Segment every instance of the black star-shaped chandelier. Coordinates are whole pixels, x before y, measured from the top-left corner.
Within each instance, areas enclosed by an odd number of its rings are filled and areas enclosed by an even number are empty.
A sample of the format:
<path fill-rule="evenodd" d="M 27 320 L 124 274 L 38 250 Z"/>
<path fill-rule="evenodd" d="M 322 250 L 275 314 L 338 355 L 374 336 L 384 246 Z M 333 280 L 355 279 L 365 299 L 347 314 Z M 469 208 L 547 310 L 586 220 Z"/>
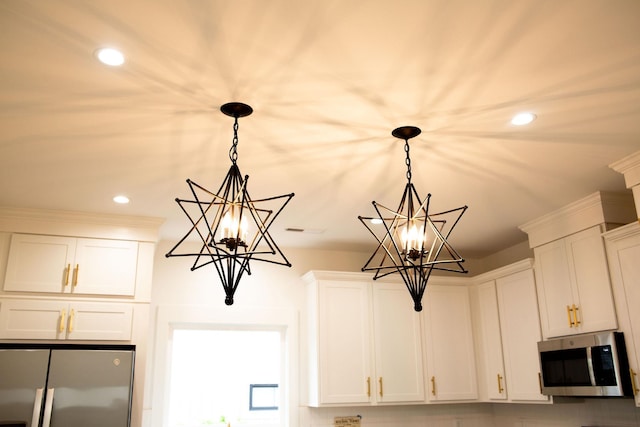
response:
<path fill-rule="evenodd" d="M 393 274 L 400 274 L 413 299 L 415 311 L 422 311 L 422 299 L 430 276 L 433 270 L 437 270 L 467 273 L 462 264 L 464 260 L 455 250 L 447 240 L 468 206 L 437 213 L 429 213 L 430 194 L 422 201 L 418 195 L 412 182 L 411 163 L 409 153 L 409 139 L 416 137 L 422 132 L 418 127 L 407 126 L 394 129 L 392 136 L 405 141 L 407 173 L 407 182 L 398 209 L 394 211 L 374 201 L 372 203 L 377 213 L 375 217 L 357 217 L 372 234 L 378 242 L 377 248 L 361 270 L 366 271 L 375 271 L 374 280 Z"/>
<path fill-rule="evenodd" d="M 188 179 L 186 179 L 194 199 L 175 199 L 191 223 L 191 228 L 183 238 L 167 253 L 165 257 L 184 256 L 196 257 L 190 270 L 195 270 L 206 265 L 213 264 L 221 281 L 226 295 L 225 304 L 232 305 L 234 301 L 234 294 L 244 273 L 251 274 L 250 261 L 262 261 L 290 267 L 290 264 L 269 233 L 270 226 L 294 195 L 294 193 L 262 199 L 251 199 L 247 188 L 249 176 L 242 177 L 237 163 L 238 125 L 238 118 L 252 114 L 253 109 L 246 104 L 234 102 L 221 105 L 221 111 L 226 115 L 234 118 L 234 134 L 229 156 L 232 164 L 218 191 L 214 193 Z M 196 238 L 202 243 L 198 252 L 177 252 L 178 248 L 190 238 Z"/>

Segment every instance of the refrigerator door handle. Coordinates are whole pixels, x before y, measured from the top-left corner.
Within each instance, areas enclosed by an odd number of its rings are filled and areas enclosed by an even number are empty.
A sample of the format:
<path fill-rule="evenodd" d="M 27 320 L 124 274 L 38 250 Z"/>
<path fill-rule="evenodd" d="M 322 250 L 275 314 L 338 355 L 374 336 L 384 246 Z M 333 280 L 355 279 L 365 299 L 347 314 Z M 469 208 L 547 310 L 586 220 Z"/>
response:
<path fill-rule="evenodd" d="M 50 427 L 51 417 L 53 406 L 54 388 L 49 388 L 46 395 L 45 402 L 45 406 L 42 427 Z"/>
<path fill-rule="evenodd" d="M 39 424 L 40 416 L 42 405 L 43 396 L 44 388 L 37 388 L 34 402 L 32 418 L 31 426 L 38 426 Z"/>

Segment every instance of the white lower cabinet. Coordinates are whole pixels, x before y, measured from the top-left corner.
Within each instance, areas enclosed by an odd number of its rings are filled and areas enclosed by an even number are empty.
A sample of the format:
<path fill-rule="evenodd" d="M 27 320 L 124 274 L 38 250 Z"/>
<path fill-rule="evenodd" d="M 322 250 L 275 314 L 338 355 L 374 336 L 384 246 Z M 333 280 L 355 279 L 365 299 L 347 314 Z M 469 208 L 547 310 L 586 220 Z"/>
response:
<path fill-rule="evenodd" d="M 476 338 L 479 355 L 479 370 L 483 389 L 481 394 L 482 400 L 493 401 L 523 402 L 548 402 L 550 398 L 541 394 L 537 342 L 541 340 L 540 318 L 537 305 L 535 281 L 531 260 L 526 260 L 483 275 L 477 279 L 478 283 L 472 291 L 474 317 L 476 324 Z"/>
<path fill-rule="evenodd" d="M 633 385 L 636 406 L 640 406 L 640 273 L 640 223 L 633 223 L 605 234 L 605 239 L 614 296 L 616 304 L 620 331 L 624 333 L 629 363 L 629 374 Z"/>
<path fill-rule="evenodd" d="M 57 340 L 110 340 L 127 341 L 132 338 L 133 305 L 125 303 L 106 303 L 30 300 L 12 299 L 5 299 L 0 302 L 0 339 L 34 339 Z"/>
<path fill-rule="evenodd" d="M 429 401 L 447 401 L 474 400 L 478 398 L 476 375 L 475 359 L 468 287 L 460 284 L 435 284 L 436 279 L 432 278 L 428 285 L 423 300 L 423 321 L 426 364 L 427 396 Z"/>
<path fill-rule="evenodd" d="M 374 282 L 369 275 L 353 273 L 311 272 L 303 277 L 308 285 L 308 376 L 309 386 L 308 405 L 313 406 L 344 406 L 357 404 L 410 403 L 424 403 L 424 394 L 420 326 L 420 316 L 414 311 L 412 301 L 404 285 L 396 283 Z"/>

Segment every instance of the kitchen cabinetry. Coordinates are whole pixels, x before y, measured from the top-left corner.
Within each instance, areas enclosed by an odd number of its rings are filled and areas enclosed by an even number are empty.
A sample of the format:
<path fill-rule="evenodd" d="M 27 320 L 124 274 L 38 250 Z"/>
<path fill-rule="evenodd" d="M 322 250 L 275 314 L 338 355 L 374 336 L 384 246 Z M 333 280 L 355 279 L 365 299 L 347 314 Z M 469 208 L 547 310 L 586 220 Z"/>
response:
<path fill-rule="evenodd" d="M 482 400 L 514 402 L 545 402 L 549 399 L 540 393 L 539 366 L 537 355 L 537 342 L 541 340 L 541 335 L 533 270 L 533 260 L 528 259 L 482 275 L 476 279 L 478 284 L 472 288 L 473 312 L 476 328 L 476 337 Z"/>
<path fill-rule="evenodd" d="M 477 398 L 476 370 L 468 288 L 464 285 L 456 284 L 443 285 L 434 283 L 436 278 L 432 278 L 432 282 L 427 286 L 427 290 L 423 299 L 424 308 L 423 312 L 428 390 L 428 401 L 437 401 L 473 400 Z"/>
<path fill-rule="evenodd" d="M 5 299 L 0 302 L 0 339 L 33 339 L 56 340 L 112 340 L 125 341 L 130 340 L 132 335 L 133 305 L 125 303 L 104 303 L 69 301 L 62 300 L 56 301 Z"/>
<path fill-rule="evenodd" d="M 598 225 L 565 237 L 534 248 L 536 276 L 543 336 L 548 338 L 617 328 L 617 323 L 602 233 L 603 227 Z"/>
<path fill-rule="evenodd" d="M 321 406 L 388 403 L 386 402 L 423 403 L 424 399 L 420 326 L 420 317 L 411 309 L 412 303 L 404 285 L 396 283 L 373 282 L 369 275 L 359 274 L 323 272 L 311 272 L 303 277 L 308 284 L 309 370 L 309 406 Z"/>
<path fill-rule="evenodd" d="M 503 353 L 503 347 L 500 328 L 500 323 L 495 281 L 491 280 L 478 285 L 472 290 L 475 307 L 477 330 L 476 336 L 479 348 L 478 369 L 483 380 L 482 384 L 488 400 L 504 400 L 508 397 L 505 382 L 505 377 Z"/>
<path fill-rule="evenodd" d="M 71 294 L 91 294 L 133 296 L 135 292 L 137 265 L 138 243 L 133 241 L 110 240 L 24 234 L 12 234 L 9 254 L 3 291 L 24 292 L 39 292 Z"/>
<path fill-rule="evenodd" d="M 620 329 L 624 334 L 630 368 L 629 372 L 634 390 L 636 406 L 640 406 L 640 309 L 640 259 L 640 223 L 633 223 L 607 233 L 605 239 L 609 262 L 613 291 L 617 309 Z"/>
<path fill-rule="evenodd" d="M 547 401 L 548 397 L 541 394 L 539 366 L 537 344 L 542 338 L 540 328 L 540 320 L 536 300 L 536 286 L 533 271 L 529 269 L 496 279 L 496 284 L 505 369 L 505 375 L 507 394 L 510 401 Z"/>

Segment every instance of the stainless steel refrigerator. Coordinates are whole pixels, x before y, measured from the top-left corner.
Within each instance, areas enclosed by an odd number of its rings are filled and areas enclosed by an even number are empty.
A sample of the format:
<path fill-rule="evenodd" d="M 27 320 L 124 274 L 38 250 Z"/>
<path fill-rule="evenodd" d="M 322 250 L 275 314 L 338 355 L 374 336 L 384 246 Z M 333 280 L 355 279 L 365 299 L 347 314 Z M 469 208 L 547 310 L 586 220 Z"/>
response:
<path fill-rule="evenodd" d="M 135 346 L 127 345 L 112 346 L 0 344 L 0 426 L 53 427 L 128 427 L 130 423 Z"/>

